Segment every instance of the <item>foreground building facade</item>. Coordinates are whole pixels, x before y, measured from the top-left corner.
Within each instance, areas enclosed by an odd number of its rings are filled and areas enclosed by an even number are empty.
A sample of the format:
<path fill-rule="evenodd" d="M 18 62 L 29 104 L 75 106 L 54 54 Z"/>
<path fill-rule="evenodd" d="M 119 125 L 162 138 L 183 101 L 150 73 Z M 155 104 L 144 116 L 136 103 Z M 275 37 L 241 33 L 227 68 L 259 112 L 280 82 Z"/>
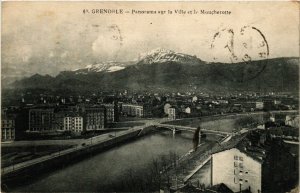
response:
<path fill-rule="evenodd" d="M 253 193 L 270 192 L 283 192 L 289 186 L 293 187 L 293 183 L 298 182 L 298 157 L 293 155 L 289 146 L 284 143 L 282 139 L 272 138 L 268 131 L 263 130 L 251 131 L 244 134 L 237 140 L 233 139 L 229 144 L 221 146 L 221 149 L 212 154 L 211 167 L 211 182 L 212 186 L 223 183 L 234 192 L 249 191 Z"/>
<path fill-rule="evenodd" d="M 212 160 L 212 185 L 216 185 L 221 183 L 225 183 L 233 192 L 238 192 L 241 190 L 249 189 L 254 193 L 260 193 L 262 190 L 262 162 L 257 159 L 255 159 L 247 154 L 242 152 L 238 148 L 234 148 L 214 154 L 213 153 Z"/>

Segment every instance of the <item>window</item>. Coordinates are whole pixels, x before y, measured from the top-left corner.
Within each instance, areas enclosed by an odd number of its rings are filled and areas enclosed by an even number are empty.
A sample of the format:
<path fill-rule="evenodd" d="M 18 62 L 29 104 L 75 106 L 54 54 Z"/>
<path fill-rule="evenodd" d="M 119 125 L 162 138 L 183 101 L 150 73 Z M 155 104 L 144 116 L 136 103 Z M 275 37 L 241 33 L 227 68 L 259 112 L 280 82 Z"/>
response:
<path fill-rule="evenodd" d="M 248 181 L 249 180 L 245 180 L 246 184 Z"/>
<path fill-rule="evenodd" d="M 242 168 L 243 168 L 243 163 L 239 163 L 239 167 Z"/>
<path fill-rule="evenodd" d="M 242 161 L 243 161 L 243 157 L 239 157 L 239 160 Z"/>
<path fill-rule="evenodd" d="M 239 183 L 242 184 L 243 184 L 243 179 L 239 179 Z"/>
<path fill-rule="evenodd" d="M 238 156 L 234 156 L 234 160 L 238 160 Z"/>
<path fill-rule="evenodd" d="M 234 167 L 237 167 L 238 165 L 238 163 L 236 162 L 234 162 Z"/>
<path fill-rule="evenodd" d="M 234 179 L 234 183 L 237 184 L 238 182 L 238 181 L 235 177 Z"/>

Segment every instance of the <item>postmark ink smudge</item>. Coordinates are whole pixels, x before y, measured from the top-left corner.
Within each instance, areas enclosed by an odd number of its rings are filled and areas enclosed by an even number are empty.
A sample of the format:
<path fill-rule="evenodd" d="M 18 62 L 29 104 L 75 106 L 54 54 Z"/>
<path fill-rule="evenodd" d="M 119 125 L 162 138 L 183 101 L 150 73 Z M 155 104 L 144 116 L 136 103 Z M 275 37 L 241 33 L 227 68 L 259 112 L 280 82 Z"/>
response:
<path fill-rule="evenodd" d="M 213 58 L 215 62 L 224 62 L 229 64 L 225 67 L 216 69 L 219 75 L 223 76 L 232 81 L 243 83 L 251 80 L 256 78 L 260 73 L 264 71 L 267 65 L 269 53 L 269 46 L 265 36 L 258 28 L 251 26 L 244 26 L 238 30 L 235 30 L 231 28 L 224 28 L 220 30 L 214 34 L 212 42 L 210 46 L 213 54 Z"/>

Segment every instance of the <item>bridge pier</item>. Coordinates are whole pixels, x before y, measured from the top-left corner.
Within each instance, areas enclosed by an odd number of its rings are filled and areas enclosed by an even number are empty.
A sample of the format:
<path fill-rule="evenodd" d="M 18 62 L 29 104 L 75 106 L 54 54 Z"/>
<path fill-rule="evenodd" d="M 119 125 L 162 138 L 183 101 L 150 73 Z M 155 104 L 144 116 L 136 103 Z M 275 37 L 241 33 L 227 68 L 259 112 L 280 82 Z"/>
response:
<path fill-rule="evenodd" d="M 174 134 L 181 133 L 181 130 L 176 130 L 176 128 L 173 128 L 172 131 L 174 137 L 176 135 Z"/>
<path fill-rule="evenodd" d="M 201 129 L 199 132 L 199 143 L 198 143 L 200 146 L 201 142 Z"/>
<path fill-rule="evenodd" d="M 173 130 L 172 128 L 173 137 L 175 137 L 176 131 L 175 127 Z"/>

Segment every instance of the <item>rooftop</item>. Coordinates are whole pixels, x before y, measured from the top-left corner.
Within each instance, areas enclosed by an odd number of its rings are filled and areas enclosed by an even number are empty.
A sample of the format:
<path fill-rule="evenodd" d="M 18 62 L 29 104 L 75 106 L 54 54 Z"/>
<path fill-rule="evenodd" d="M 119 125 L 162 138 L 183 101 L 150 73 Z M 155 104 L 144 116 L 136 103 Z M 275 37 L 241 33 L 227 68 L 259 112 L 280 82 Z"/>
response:
<path fill-rule="evenodd" d="M 236 148 L 242 152 L 253 158 L 255 160 L 262 163 L 263 162 L 265 157 L 266 157 L 266 151 L 265 146 L 261 145 L 259 142 L 260 136 L 266 136 L 262 133 L 257 131 L 250 131 L 252 132 L 247 132 L 241 135 L 235 136 L 233 136 L 231 140 L 224 144 L 220 145 L 220 147 L 216 149 L 212 150 L 214 154 L 220 152 L 231 149 Z"/>

